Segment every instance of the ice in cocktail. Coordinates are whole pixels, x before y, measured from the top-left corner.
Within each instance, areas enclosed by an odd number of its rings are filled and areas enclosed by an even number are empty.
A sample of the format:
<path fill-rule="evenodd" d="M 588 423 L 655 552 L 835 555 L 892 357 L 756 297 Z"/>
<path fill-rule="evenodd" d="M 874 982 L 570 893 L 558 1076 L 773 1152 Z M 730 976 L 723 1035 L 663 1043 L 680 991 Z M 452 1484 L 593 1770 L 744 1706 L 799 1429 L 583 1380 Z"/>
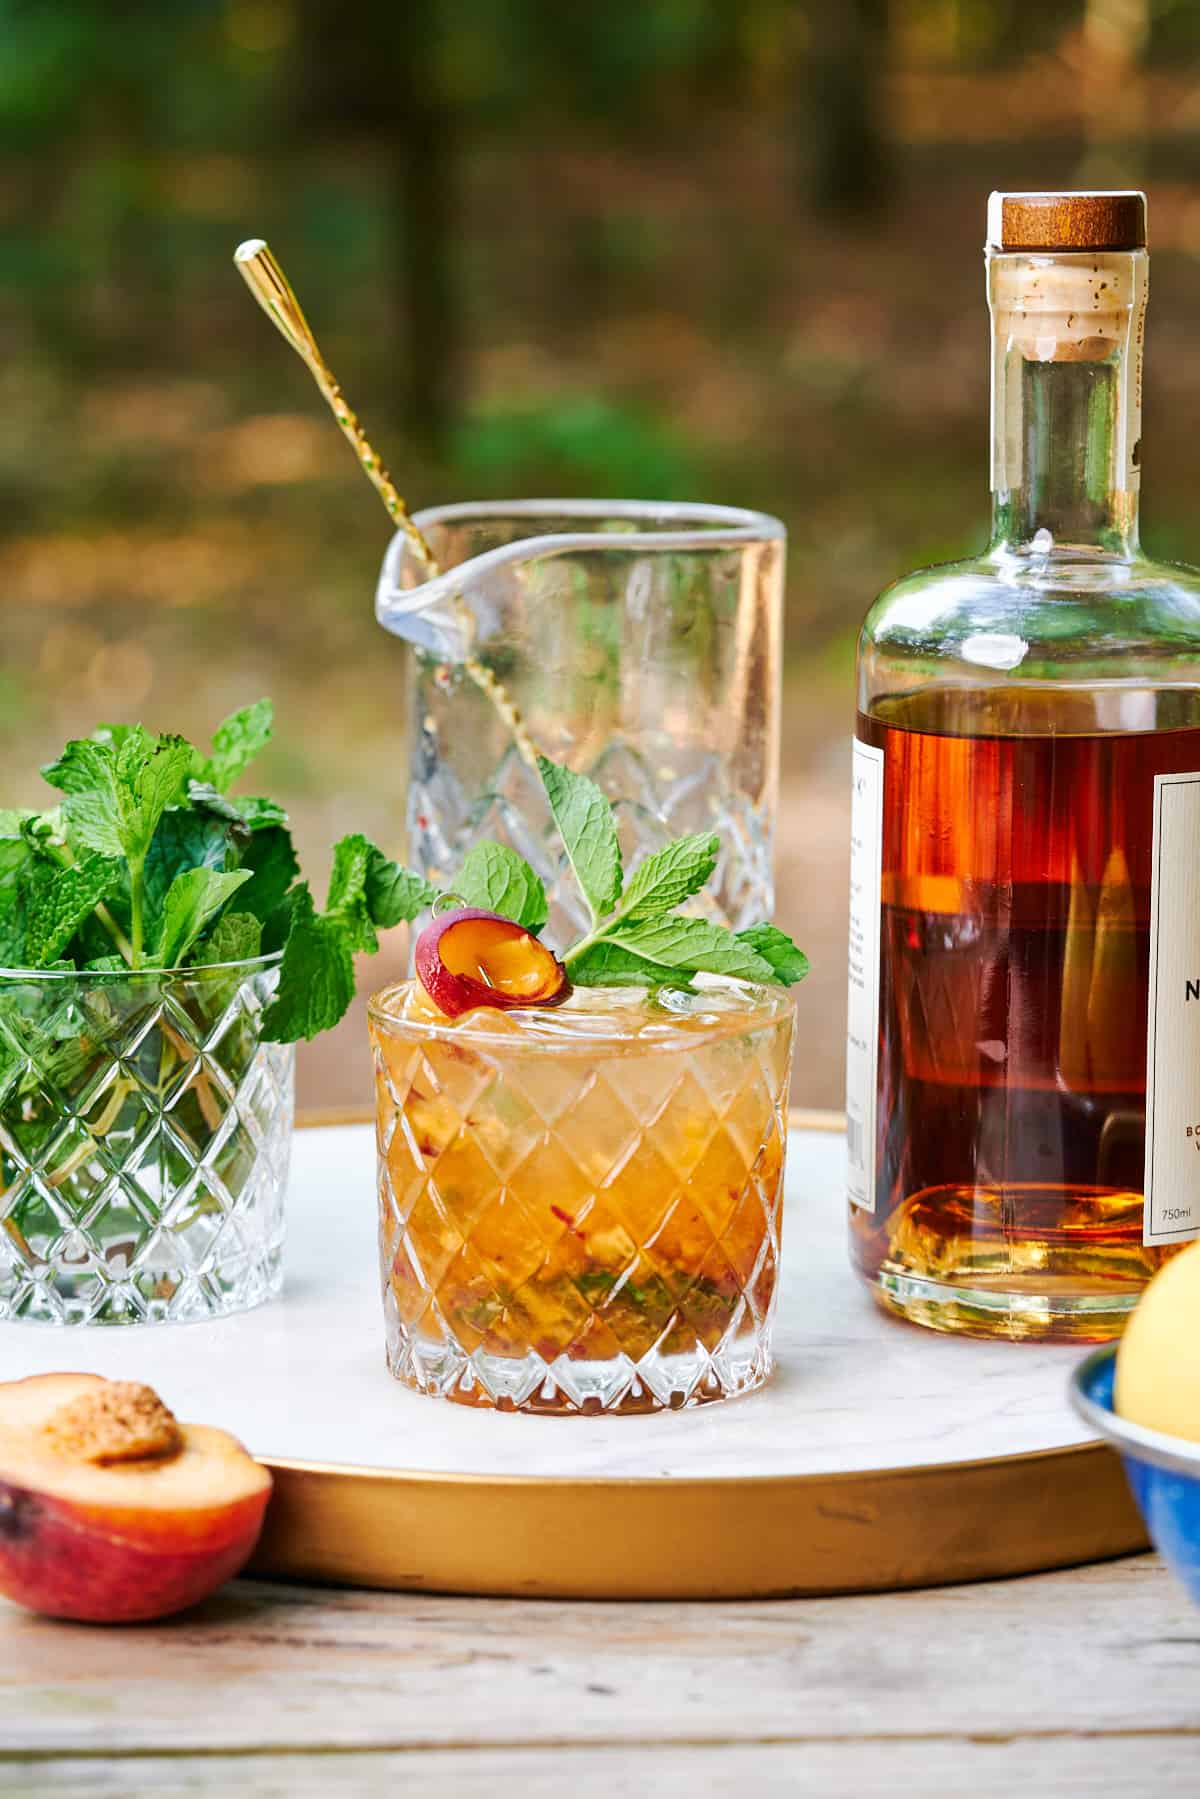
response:
<path fill-rule="evenodd" d="M 369 1010 L 377 1086 L 381 1265 L 389 1366 L 409 1386 L 469 1404 L 543 1411 L 646 1411 L 728 1397 L 760 1386 L 771 1369 L 770 1331 L 776 1296 L 793 1004 L 782 989 L 700 975 L 692 992 L 579 987 L 557 1008 L 479 1008 L 449 1019 L 414 980 L 376 995 Z"/>

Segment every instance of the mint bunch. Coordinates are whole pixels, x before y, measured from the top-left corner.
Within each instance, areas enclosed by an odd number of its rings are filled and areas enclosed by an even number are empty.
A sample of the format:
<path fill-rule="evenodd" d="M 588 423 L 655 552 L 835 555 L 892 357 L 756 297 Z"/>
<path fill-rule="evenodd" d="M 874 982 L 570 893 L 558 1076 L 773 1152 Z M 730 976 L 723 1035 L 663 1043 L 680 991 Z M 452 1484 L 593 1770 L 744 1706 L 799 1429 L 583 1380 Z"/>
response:
<path fill-rule="evenodd" d="M 615 818 L 607 798 L 592 780 L 542 758 L 538 768 L 570 866 L 591 914 L 591 930 L 560 957 L 572 981 L 583 986 L 687 987 L 696 973 L 711 973 L 759 983 L 793 985 L 808 973 L 807 958 L 782 931 L 766 921 L 736 932 L 678 909 L 704 889 L 717 867 L 721 845 L 716 832 L 680 837 L 647 857 L 625 881 Z M 487 841 L 472 848 L 452 886 L 455 895 L 466 905 L 487 908 L 515 921 L 536 936 L 549 916 L 545 887 L 533 869 L 512 850 Z"/>
<path fill-rule="evenodd" d="M 355 991 L 352 955 L 377 949 L 376 931 L 415 917 L 436 897 L 424 881 L 402 869 L 360 834 L 336 843 L 325 908 L 318 912 L 309 884 L 302 878 L 284 810 L 267 798 L 230 795 L 230 789 L 271 738 L 272 704 L 265 700 L 236 712 L 219 726 L 207 754 L 178 735 L 155 736 L 140 725 L 103 725 L 90 738 L 73 740 L 42 774 L 64 797 L 52 811 L 0 810 L 0 965 L 11 969 L 120 971 L 212 967 L 282 951 L 277 992 L 263 1019 L 263 1036 L 283 1043 L 314 1036 L 341 1019 Z"/>

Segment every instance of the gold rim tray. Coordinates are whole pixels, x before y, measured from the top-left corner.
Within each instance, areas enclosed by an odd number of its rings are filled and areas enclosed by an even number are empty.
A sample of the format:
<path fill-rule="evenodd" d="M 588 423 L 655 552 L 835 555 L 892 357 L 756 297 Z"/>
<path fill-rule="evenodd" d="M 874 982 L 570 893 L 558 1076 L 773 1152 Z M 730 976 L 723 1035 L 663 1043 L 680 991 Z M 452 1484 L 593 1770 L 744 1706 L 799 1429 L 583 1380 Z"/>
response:
<path fill-rule="evenodd" d="M 780 1417 L 754 1397 L 671 1417 L 674 1471 L 641 1475 L 588 1473 L 588 1448 L 597 1427 L 630 1432 L 650 1420 L 542 1419 L 532 1441 L 561 1445 L 581 1464 L 579 1473 L 469 1472 L 389 1465 L 402 1457 L 381 1448 L 380 1465 L 277 1454 L 281 1427 L 213 1413 L 212 1422 L 231 1422 L 271 1469 L 277 1486 L 251 1570 L 260 1576 L 401 1590 L 559 1598 L 718 1598 L 876 1591 L 1018 1575 L 1141 1551 L 1148 1542 L 1115 1453 L 1086 1436 L 1066 1407 L 1066 1380 L 1078 1350 L 962 1343 L 885 1318 L 842 1276 L 841 1209 L 832 1188 L 841 1118 L 824 1112 L 792 1114 L 784 1268 L 804 1233 L 823 1232 L 830 1279 L 845 1286 L 844 1311 L 858 1334 L 863 1415 L 873 1406 L 892 1433 L 940 1380 L 956 1387 L 958 1410 L 944 1436 L 952 1452 L 922 1461 L 881 1450 L 878 1465 L 777 1473 L 737 1471 L 737 1441 L 753 1442 L 748 1421 Z M 160 1346 L 212 1344 L 211 1354 L 244 1357 L 254 1318 L 281 1330 L 277 1307 L 212 1326 L 69 1332 L 0 1325 L 0 1359 L 12 1373 L 87 1366 L 154 1379 Z M 316 1148 L 347 1178 L 346 1203 L 369 1202 L 369 1136 L 362 1113 L 305 1115 L 297 1160 Z M 445 1418 L 448 1442 L 468 1431 L 526 1424 L 404 1393 L 405 1426 Z M 733 1421 L 732 1449 L 696 1475 L 676 1453 L 680 1435 L 716 1412 Z M 789 1428 L 802 1438 L 806 1427 L 805 1338 L 800 1333 L 785 1369 Z M 989 1453 L 957 1455 L 984 1396 L 1003 1415 L 1011 1453 L 996 1453 L 997 1428 L 983 1431 Z M 379 1373 L 375 1338 L 347 1375 L 345 1404 Z M 275 1351 L 290 1379 L 283 1406 L 296 1398 L 285 1318 Z M 188 1363 L 176 1346 L 177 1376 L 167 1395 L 183 1411 Z M 484 1434 L 471 1454 L 486 1467 L 487 1446 L 514 1441 Z M 839 1344 L 827 1334 L 824 1349 L 846 1380 Z M 819 1218 L 804 1215 L 810 1190 L 821 1189 Z"/>

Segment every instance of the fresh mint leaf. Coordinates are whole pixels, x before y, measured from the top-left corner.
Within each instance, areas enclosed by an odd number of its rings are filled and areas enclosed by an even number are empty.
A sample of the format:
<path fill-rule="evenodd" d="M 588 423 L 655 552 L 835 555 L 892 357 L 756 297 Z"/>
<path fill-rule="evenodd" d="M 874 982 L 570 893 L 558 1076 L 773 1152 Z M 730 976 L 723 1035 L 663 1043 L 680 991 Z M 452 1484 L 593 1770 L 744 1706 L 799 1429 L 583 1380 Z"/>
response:
<path fill-rule="evenodd" d="M 621 900 L 621 912 L 630 919 L 641 919 L 672 911 L 703 888 L 714 872 L 720 849 L 720 839 L 716 833 L 703 833 L 683 837 L 668 844 L 645 859 L 632 874 Z"/>
<path fill-rule="evenodd" d="M 484 841 L 473 846 L 453 882 L 453 891 L 468 906 L 494 911 L 536 934 L 544 927 L 548 916 L 548 903 L 543 883 L 528 863 L 510 848 L 491 841 Z"/>
<path fill-rule="evenodd" d="M 384 929 L 415 919 L 432 905 L 437 896 L 436 890 L 420 877 L 394 862 L 374 845 L 370 845 L 365 890 L 369 914 L 374 925 Z"/>
<path fill-rule="evenodd" d="M 354 906 L 362 902 L 365 906 L 365 890 L 371 845 L 362 833 L 354 833 L 341 838 L 334 846 L 332 867 L 327 897 L 326 911 L 332 911 L 341 907 Z"/>
<path fill-rule="evenodd" d="M 576 985 L 588 987 L 623 986 L 652 989 L 665 985 L 686 987 L 691 984 L 689 974 L 671 970 L 603 938 L 588 948 L 577 961 L 571 963 L 569 971 L 571 980 Z"/>
<path fill-rule="evenodd" d="M 110 954 L 96 957 L 84 963 L 84 967 L 88 972 L 105 973 L 128 973 L 128 965 L 120 955 Z"/>
<path fill-rule="evenodd" d="M 258 956 L 261 950 L 262 930 L 261 922 L 251 914 L 238 911 L 225 913 L 217 922 L 196 961 L 198 966 L 210 966 L 247 961 Z"/>
<path fill-rule="evenodd" d="M 177 875 L 167 892 L 164 902 L 162 928 L 155 954 L 155 961 L 159 966 L 168 968 L 182 965 L 190 949 L 231 896 L 251 878 L 247 870 L 224 872 L 202 867 L 187 870 Z"/>
<path fill-rule="evenodd" d="M 311 1038 L 336 1024 L 346 1011 L 354 994 L 354 974 L 352 956 L 347 934 L 339 922 L 315 913 L 310 891 L 303 885 L 290 896 L 292 921 L 284 952 L 275 998 L 262 1017 L 262 1034 L 266 1040 L 288 1042 Z"/>
<path fill-rule="evenodd" d="M 253 832 L 248 843 L 241 848 L 240 867 L 250 870 L 253 878 L 242 891 L 238 903 L 238 910 L 252 913 L 265 924 L 280 907 L 299 872 L 299 865 L 290 834 L 282 825 Z"/>
<path fill-rule="evenodd" d="M 342 838 L 335 846 L 325 915 L 340 921 L 348 936 L 352 952 L 374 953 L 378 947 L 376 927 L 386 928 L 414 917 L 432 903 L 437 894 L 423 880 L 395 864 L 359 832 Z"/>
<path fill-rule="evenodd" d="M 262 921 L 262 954 L 275 954 L 283 950 L 295 919 L 308 915 L 311 905 L 311 895 L 306 882 L 297 882 Z M 239 910 L 247 909 L 244 904 L 248 889 L 243 889 L 239 904 Z"/>
<path fill-rule="evenodd" d="M 771 965 L 774 980 L 786 986 L 795 985 L 809 973 L 809 960 L 787 935 L 771 923 L 763 921 L 737 933 L 738 940 L 748 946 Z"/>
<path fill-rule="evenodd" d="M 68 796 L 62 805 L 68 836 L 76 853 L 88 849 L 110 856 L 122 856 L 135 863 L 144 858 L 164 810 L 182 798 L 193 755 L 192 747 L 182 737 L 153 737 L 140 726 L 127 727 L 118 741 L 72 740 L 58 761 L 43 768 L 44 778 Z"/>
<path fill-rule="evenodd" d="M 111 894 L 121 880 L 123 865 L 119 859 L 88 852 L 66 868 L 46 862 L 37 865 L 27 888 L 25 954 L 31 966 L 46 968 L 56 961 L 94 908 Z"/>
<path fill-rule="evenodd" d="M 660 980 L 679 973 L 709 972 L 756 982 L 769 982 L 775 978 L 772 964 L 728 930 L 701 918 L 670 915 L 615 926 L 608 940 L 661 969 Z"/>
<path fill-rule="evenodd" d="M 161 914 L 167 891 L 177 875 L 191 868 L 225 869 L 237 858 L 230 855 L 230 832 L 227 822 L 218 817 L 185 807 L 176 807 L 163 812 L 146 857 L 144 876 L 145 902 L 149 917 L 156 918 Z"/>
<path fill-rule="evenodd" d="M 233 713 L 220 724 L 214 733 L 211 756 L 206 761 L 206 777 L 219 792 L 224 793 L 269 742 L 273 727 L 273 705 L 269 699 L 262 699 Z"/>
<path fill-rule="evenodd" d="M 242 912 L 226 912 L 218 920 L 205 944 L 194 956 L 194 964 L 212 971 L 205 983 L 203 997 L 205 1008 L 210 1014 L 227 1006 L 245 979 L 244 964 L 261 954 L 262 924 L 253 915 Z M 238 1028 L 248 1028 L 242 1020 Z"/>
<path fill-rule="evenodd" d="M 551 809 L 572 868 L 596 923 L 616 908 L 622 888 L 621 854 L 612 808 L 600 788 L 587 777 L 540 757 L 538 766 Z"/>
<path fill-rule="evenodd" d="M 378 949 L 378 942 L 368 906 L 366 890 L 372 847 L 360 832 L 343 837 L 334 847 L 333 862 L 325 913 L 337 918 L 345 932 L 352 951 L 372 954 Z"/>
<path fill-rule="evenodd" d="M 41 768 L 42 777 L 51 785 L 67 794 L 84 794 L 111 783 L 115 777 L 116 750 L 112 742 L 95 737 L 70 740 L 56 761 Z"/>
<path fill-rule="evenodd" d="M 173 736 L 150 739 L 144 744 L 131 734 L 120 747 L 117 758 L 118 793 L 121 805 L 124 852 L 130 861 L 147 852 L 163 813 L 183 797 L 193 748 L 183 737 Z"/>

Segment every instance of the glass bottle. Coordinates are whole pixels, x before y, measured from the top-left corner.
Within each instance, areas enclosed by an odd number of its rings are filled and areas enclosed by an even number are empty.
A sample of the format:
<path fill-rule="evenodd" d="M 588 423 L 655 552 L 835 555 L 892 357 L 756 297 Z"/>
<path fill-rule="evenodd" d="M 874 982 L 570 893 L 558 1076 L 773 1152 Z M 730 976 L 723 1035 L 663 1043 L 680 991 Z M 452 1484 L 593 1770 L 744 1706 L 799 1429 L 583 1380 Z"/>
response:
<path fill-rule="evenodd" d="M 1142 341 L 1147 282 L 1143 194 L 993 194 L 986 257 L 992 327 L 992 539 L 982 557 L 912 574 L 885 592 L 869 613 L 860 638 L 854 776 L 848 1072 L 852 1260 L 882 1306 L 932 1328 L 1011 1337 L 1102 1338 L 1116 1333 L 1158 1263 L 1200 1230 L 1200 572 L 1147 559 L 1138 540 Z"/>

